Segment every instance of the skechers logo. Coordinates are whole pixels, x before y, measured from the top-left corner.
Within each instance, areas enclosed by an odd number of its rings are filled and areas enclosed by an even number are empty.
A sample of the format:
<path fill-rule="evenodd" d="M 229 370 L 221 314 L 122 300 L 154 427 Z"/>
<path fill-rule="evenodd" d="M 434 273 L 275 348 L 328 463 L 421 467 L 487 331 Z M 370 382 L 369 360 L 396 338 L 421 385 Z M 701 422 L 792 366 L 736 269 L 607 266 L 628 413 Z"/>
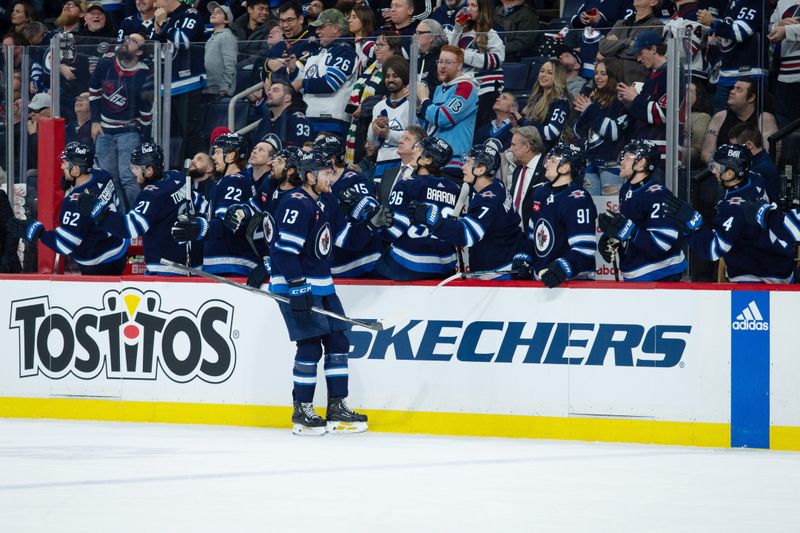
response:
<path fill-rule="evenodd" d="M 736 320 L 732 322 L 732 328 L 735 330 L 744 330 L 769 331 L 769 322 L 763 319 L 763 316 L 755 302 L 756 301 L 751 301 L 736 318 Z"/>

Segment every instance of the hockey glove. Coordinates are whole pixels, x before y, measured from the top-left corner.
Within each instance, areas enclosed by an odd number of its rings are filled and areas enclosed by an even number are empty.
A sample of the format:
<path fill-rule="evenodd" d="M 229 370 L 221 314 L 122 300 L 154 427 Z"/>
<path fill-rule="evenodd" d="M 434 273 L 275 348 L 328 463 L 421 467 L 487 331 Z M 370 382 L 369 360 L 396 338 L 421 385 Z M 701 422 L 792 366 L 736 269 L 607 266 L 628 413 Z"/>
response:
<path fill-rule="evenodd" d="M 288 282 L 289 290 L 289 305 L 291 312 L 308 313 L 313 305 L 313 299 L 311 289 L 311 285 L 308 284 L 305 278 L 297 278 Z"/>
<path fill-rule="evenodd" d="M 414 223 L 426 226 L 432 231 L 435 231 L 441 224 L 442 217 L 438 205 L 413 201 L 409 205 L 409 212 Z"/>
<path fill-rule="evenodd" d="M 511 272 L 512 279 L 519 280 L 530 280 L 533 278 L 532 271 L 532 260 L 531 256 L 525 253 L 518 253 L 513 257 L 512 264 L 512 274 Z"/>
<path fill-rule="evenodd" d="M 602 234 L 598 242 L 598 250 L 602 258 L 608 263 L 613 263 L 615 257 L 618 253 L 619 241 L 616 239 L 604 234 Z"/>
<path fill-rule="evenodd" d="M 363 223 L 370 219 L 379 211 L 380 207 L 376 200 L 370 196 L 362 196 L 350 211 L 346 218 L 353 223 Z"/>
<path fill-rule="evenodd" d="M 370 231 L 374 232 L 379 229 L 388 227 L 392 225 L 394 216 L 394 212 L 387 207 L 381 207 L 374 216 L 367 221 L 367 226 Z"/>
<path fill-rule="evenodd" d="M 665 217 L 681 226 L 686 234 L 692 233 L 697 231 L 701 228 L 703 220 L 702 215 L 697 211 L 688 203 L 675 197 L 670 195 L 666 199 L 664 203 L 664 209 Z"/>
<path fill-rule="evenodd" d="M 195 240 L 200 240 L 204 238 L 208 231 L 209 224 L 203 217 L 189 217 L 180 214 L 171 229 L 171 233 L 173 240 L 180 244 Z"/>
<path fill-rule="evenodd" d="M 234 233 L 235 233 L 243 226 L 247 225 L 252 215 L 250 208 L 244 204 L 232 204 L 226 211 L 223 221 L 224 225 Z"/>
<path fill-rule="evenodd" d="M 13 235 L 23 239 L 30 243 L 34 243 L 41 235 L 44 230 L 44 225 L 37 220 L 31 219 L 25 219 L 23 220 L 12 217 L 7 221 L 7 231 Z"/>
<path fill-rule="evenodd" d="M 762 229 L 767 228 L 769 218 L 773 211 L 778 211 L 778 206 L 774 203 L 761 203 L 745 201 L 739 204 L 745 215 L 745 222 L 750 225 L 757 225 Z"/>
<path fill-rule="evenodd" d="M 572 275 L 572 270 L 568 262 L 564 258 L 559 258 L 552 262 L 543 270 L 539 273 L 539 277 L 546 287 L 551 288 L 557 287 Z"/>
<path fill-rule="evenodd" d="M 271 274 L 271 260 L 269 256 L 266 256 L 261 264 L 258 265 L 249 273 L 246 284 L 251 287 L 260 288 Z"/>
<path fill-rule="evenodd" d="M 344 190 L 339 194 L 338 199 L 339 203 L 343 210 L 349 212 L 353 210 L 356 205 L 363 195 L 350 188 Z"/>
<path fill-rule="evenodd" d="M 600 228 L 603 233 L 618 240 L 623 242 L 633 237 L 637 229 L 635 223 L 618 213 L 609 212 L 598 215 L 598 223 Z"/>
<path fill-rule="evenodd" d="M 79 213 L 85 217 L 89 217 L 99 223 L 104 219 L 108 211 L 108 205 L 101 200 L 98 196 L 86 191 L 82 194 L 78 195 L 77 201 Z"/>

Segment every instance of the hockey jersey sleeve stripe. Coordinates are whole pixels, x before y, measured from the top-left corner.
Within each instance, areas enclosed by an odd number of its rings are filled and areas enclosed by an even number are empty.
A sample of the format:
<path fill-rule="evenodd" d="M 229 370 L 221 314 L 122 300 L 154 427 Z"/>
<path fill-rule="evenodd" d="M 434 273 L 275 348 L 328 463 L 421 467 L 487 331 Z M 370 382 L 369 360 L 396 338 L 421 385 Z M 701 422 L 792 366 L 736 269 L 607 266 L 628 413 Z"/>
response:
<path fill-rule="evenodd" d="M 481 240 L 485 234 L 485 230 L 481 224 L 470 217 L 465 215 L 461 220 L 474 234 L 476 238 L 476 242 Z"/>
<path fill-rule="evenodd" d="M 746 40 L 754 34 L 754 31 L 750 24 L 742 20 L 737 20 L 732 23 L 732 28 L 735 40 L 740 43 Z"/>
<path fill-rule="evenodd" d="M 55 231 L 58 237 L 66 241 L 67 241 L 76 246 L 80 245 L 82 241 L 82 238 L 75 235 L 70 232 L 62 227 L 58 227 Z"/>
<path fill-rule="evenodd" d="M 607 117 L 603 119 L 601 127 L 599 132 L 599 135 L 607 139 L 612 142 L 616 142 L 619 137 L 619 133 L 616 120 Z"/>
<path fill-rule="evenodd" d="M 596 244 L 596 239 L 595 235 L 591 234 L 578 234 L 574 235 L 567 240 L 570 246 L 581 243 L 591 243 L 593 246 L 595 242 Z"/>
<path fill-rule="evenodd" d="M 302 248 L 305 244 L 306 239 L 300 236 L 290 233 L 286 231 L 281 231 L 279 235 L 279 240 L 288 242 L 298 246 L 298 247 Z"/>
<path fill-rule="evenodd" d="M 149 222 L 136 211 L 130 211 L 126 217 L 126 223 L 130 238 L 134 238 L 144 234 L 149 228 Z"/>
<path fill-rule="evenodd" d="M 283 244 L 279 241 L 274 244 L 274 247 L 278 250 L 294 255 L 300 255 L 300 251 L 292 246 Z"/>
<path fill-rule="evenodd" d="M 647 102 L 647 119 L 650 124 L 657 125 L 664 124 L 666 120 L 665 110 L 660 106 L 658 102 Z"/>
<path fill-rule="evenodd" d="M 334 245 L 340 248 L 342 248 L 347 240 L 351 227 L 351 223 L 348 222 L 336 236 L 334 240 Z"/>
<path fill-rule="evenodd" d="M 800 241 L 800 227 L 796 224 L 796 220 L 795 216 L 793 212 L 790 212 L 785 215 L 784 222 L 785 227 L 796 241 Z"/>
<path fill-rule="evenodd" d="M 395 212 L 393 220 L 395 223 L 399 223 L 399 225 L 404 226 L 406 230 L 409 226 L 410 228 L 411 222 L 410 220 L 405 214 Z"/>
<path fill-rule="evenodd" d="M 648 232 L 651 238 L 658 247 L 665 251 L 669 251 L 672 247 L 671 244 L 658 237 L 654 232 Z"/>
<path fill-rule="evenodd" d="M 62 255 L 70 255 L 74 250 L 74 248 L 70 246 L 57 236 L 56 235 L 55 243 L 58 250 Z"/>
<path fill-rule="evenodd" d="M 586 248 L 575 246 L 574 246 L 570 248 L 573 251 L 581 254 L 588 257 L 594 257 L 596 252 L 594 248 Z"/>
<path fill-rule="evenodd" d="M 652 227 L 654 228 L 648 228 L 649 231 L 658 233 L 662 235 L 667 238 L 676 239 L 679 237 L 678 231 L 674 229 L 668 228 Z"/>

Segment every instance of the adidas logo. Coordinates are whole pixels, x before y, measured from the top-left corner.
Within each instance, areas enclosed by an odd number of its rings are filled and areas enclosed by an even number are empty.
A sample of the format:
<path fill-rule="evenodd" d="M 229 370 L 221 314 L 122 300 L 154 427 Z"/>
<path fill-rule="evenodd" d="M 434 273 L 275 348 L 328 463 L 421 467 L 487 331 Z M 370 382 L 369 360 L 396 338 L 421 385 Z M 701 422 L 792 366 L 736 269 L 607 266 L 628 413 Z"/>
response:
<path fill-rule="evenodd" d="M 755 301 L 751 301 L 742 311 L 741 313 L 737 315 L 736 320 L 732 322 L 732 329 L 737 330 L 769 331 L 769 322 L 765 321 Z"/>

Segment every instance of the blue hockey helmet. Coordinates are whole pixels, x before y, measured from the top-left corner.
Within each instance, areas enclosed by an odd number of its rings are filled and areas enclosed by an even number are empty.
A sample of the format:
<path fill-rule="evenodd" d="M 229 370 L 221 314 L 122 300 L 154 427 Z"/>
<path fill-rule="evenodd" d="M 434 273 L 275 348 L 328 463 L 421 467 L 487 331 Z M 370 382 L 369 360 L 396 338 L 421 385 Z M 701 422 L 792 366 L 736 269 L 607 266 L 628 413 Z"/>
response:
<path fill-rule="evenodd" d="M 571 144 L 560 142 L 549 151 L 547 158 L 555 157 L 560 159 L 559 165 L 570 163 L 570 173 L 573 178 L 577 178 L 583 170 L 586 164 L 586 159 L 583 150 L 579 147 Z"/>
<path fill-rule="evenodd" d="M 720 166 L 720 175 L 729 169 L 733 171 L 737 177 L 742 178 L 746 176 L 750 169 L 752 162 L 752 156 L 750 151 L 744 144 L 723 144 L 717 148 L 712 157 L 710 167 L 716 164 Z"/>

